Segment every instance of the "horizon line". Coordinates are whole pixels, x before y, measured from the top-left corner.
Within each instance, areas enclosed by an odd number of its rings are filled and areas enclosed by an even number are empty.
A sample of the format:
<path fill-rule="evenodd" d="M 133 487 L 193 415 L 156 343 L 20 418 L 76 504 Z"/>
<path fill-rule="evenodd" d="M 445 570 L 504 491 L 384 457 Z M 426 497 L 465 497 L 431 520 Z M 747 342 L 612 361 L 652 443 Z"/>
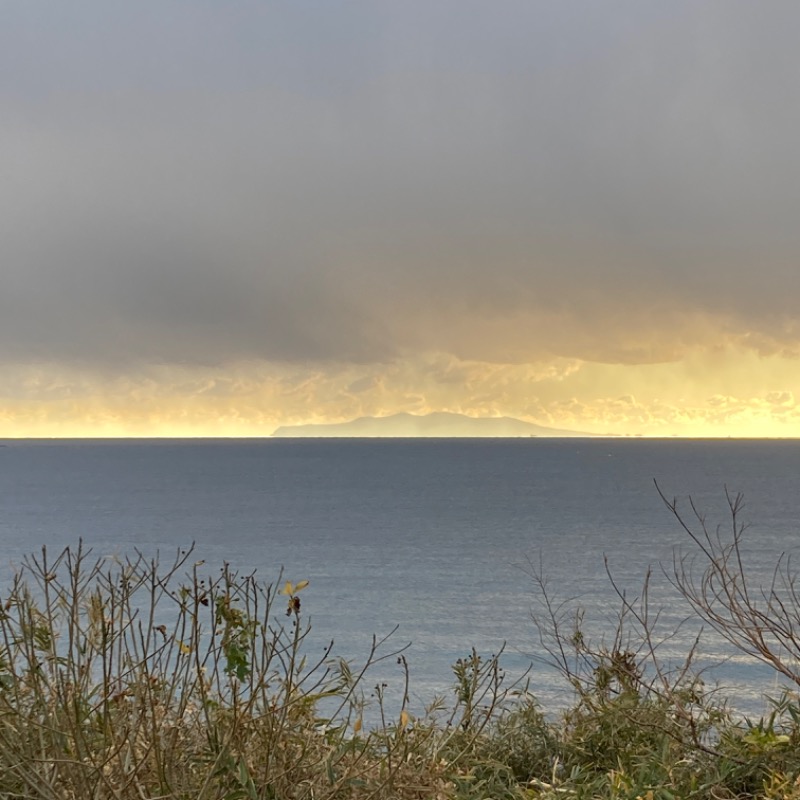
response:
<path fill-rule="evenodd" d="M 573 435 L 549 435 L 527 434 L 515 436 L 474 436 L 446 435 L 442 436 L 410 435 L 391 436 L 383 435 L 322 435 L 276 436 L 272 434 L 232 435 L 170 435 L 156 434 L 112 435 L 0 436 L 0 446 L 7 442 L 126 441 L 257 441 L 272 440 L 276 441 L 299 440 L 435 440 L 519 440 L 539 439 L 544 440 L 588 440 L 601 439 L 628 440 L 635 439 L 658 440 L 737 440 L 741 441 L 756 440 L 782 440 L 793 441 L 800 440 L 800 435 L 739 435 L 713 434 L 695 435 L 673 434 L 632 434 L 592 433 Z"/>

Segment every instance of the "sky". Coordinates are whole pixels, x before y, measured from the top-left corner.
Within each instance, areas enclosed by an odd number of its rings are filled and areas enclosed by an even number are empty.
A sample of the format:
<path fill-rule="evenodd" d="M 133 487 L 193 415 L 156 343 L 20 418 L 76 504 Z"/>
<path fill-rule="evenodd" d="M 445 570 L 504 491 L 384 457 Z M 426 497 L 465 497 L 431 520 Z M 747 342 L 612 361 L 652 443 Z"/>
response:
<path fill-rule="evenodd" d="M 182 0 L 13 0 L 0 5 L 0 436 L 262 436 L 282 425 L 349 420 L 358 416 L 448 411 L 477 416 L 511 416 L 544 425 L 623 436 L 800 436 L 800 48 L 800 3 L 729 0 L 464 0 L 221 2 Z"/>

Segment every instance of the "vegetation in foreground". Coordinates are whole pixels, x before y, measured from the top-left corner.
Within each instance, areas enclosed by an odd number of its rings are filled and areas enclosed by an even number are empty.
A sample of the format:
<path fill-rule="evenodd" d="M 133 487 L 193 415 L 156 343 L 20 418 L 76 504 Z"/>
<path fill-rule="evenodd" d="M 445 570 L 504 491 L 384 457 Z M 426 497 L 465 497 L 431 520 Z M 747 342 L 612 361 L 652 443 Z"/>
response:
<path fill-rule="evenodd" d="M 404 654 L 377 640 L 365 663 L 358 668 L 325 652 L 315 661 L 305 654 L 308 631 L 301 603 L 304 582 L 272 588 L 224 567 L 213 579 L 204 578 L 185 552 L 165 567 L 138 554 L 122 563 L 94 559 L 79 546 L 49 560 L 47 553 L 29 557 L 0 604 L 0 798 L 248 800 L 347 798 L 612 798 L 655 800 L 670 798 L 760 798 L 800 800 L 800 697 L 790 691 L 774 701 L 769 715 L 757 721 L 738 720 L 693 670 L 693 651 L 680 666 L 667 668 L 660 658 L 646 580 L 641 596 L 632 602 L 620 591 L 619 624 L 606 644 L 592 644 L 577 612 L 555 602 L 539 573 L 540 602 L 536 622 L 544 651 L 561 671 L 575 702 L 557 717 L 546 717 L 523 685 L 507 686 L 497 657 L 482 658 L 474 651 L 455 664 L 453 698 L 434 700 L 426 712 L 413 716 L 404 698 L 393 708 L 370 672 L 379 661 L 393 659 L 408 684 Z M 697 615 L 743 651 L 767 663 L 795 686 L 800 685 L 800 603 L 789 563 L 779 561 L 770 587 L 753 587 L 741 557 L 741 497 L 729 497 L 732 524 L 728 538 L 709 530 L 698 513 L 687 521 L 674 502 L 665 501 L 691 539 L 693 552 L 675 558 L 670 577 Z"/>

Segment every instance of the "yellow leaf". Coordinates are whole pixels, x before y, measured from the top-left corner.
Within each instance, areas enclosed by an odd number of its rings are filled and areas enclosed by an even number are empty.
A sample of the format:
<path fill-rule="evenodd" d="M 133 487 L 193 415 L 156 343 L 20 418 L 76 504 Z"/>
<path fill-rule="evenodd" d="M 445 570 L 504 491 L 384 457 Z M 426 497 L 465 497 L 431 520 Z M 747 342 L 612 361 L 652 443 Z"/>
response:
<path fill-rule="evenodd" d="M 363 723 L 361 718 L 360 718 L 355 721 L 355 722 L 353 727 L 354 733 L 358 733 L 362 728 Z"/>
<path fill-rule="evenodd" d="M 400 714 L 400 727 L 405 728 L 409 721 L 409 715 L 406 710 L 402 710 Z"/>
<path fill-rule="evenodd" d="M 296 594 L 309 585 L 309 581 L 307 580 L 301 580 L 294 588 L 294 593 Z"/>
<path fill-rule="evenodd" d="M 180 644 L 180 652 L 183 654 L 189 654 L 192 652 L 192 648 L 188 645 L 182 642 Z"/>
<path fill-rule="evenodd" d="M 291 582 L 287 580 L 283 589 L 282 592 L 283 593 L 291 596 L 294 592 L 293 586 Z"/>

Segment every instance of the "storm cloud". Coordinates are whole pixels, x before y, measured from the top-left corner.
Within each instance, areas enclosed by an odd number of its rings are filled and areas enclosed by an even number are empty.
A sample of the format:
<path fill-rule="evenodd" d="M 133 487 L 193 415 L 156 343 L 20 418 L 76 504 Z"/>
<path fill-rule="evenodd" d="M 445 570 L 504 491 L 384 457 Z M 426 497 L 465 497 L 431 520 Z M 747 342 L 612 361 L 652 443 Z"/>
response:
<path fill-rule="evenodd" d="M 0 363 L 16 369 L 39 363 L 85 370 L 113 381 L 167 366 L 219 372 L 248 361 L 320 376 L 329 369 L 375 393 L 391 364 L 434 359 L 491 366 L 584 362 L 643 365 L 675 362 L 699 350 L 738 348 L 766 357 L 800 354 L 800 225 L 800 58 L 796 46 L 800 7 L 788 2 L 514 2 L 295 3 L 85 2 L 5 4 L 0 15 Z"/>

